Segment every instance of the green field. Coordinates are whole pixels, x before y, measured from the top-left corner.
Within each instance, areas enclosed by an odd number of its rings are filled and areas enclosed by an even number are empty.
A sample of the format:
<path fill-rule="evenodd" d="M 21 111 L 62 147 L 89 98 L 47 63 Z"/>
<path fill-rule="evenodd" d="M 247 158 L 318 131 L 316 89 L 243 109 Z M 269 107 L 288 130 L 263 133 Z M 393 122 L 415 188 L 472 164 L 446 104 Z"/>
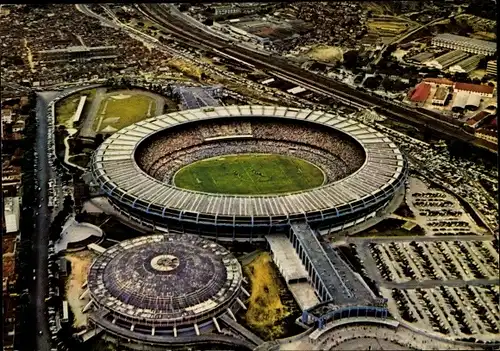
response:
<path fill-rule="evenodd" d="M 181 169 L 175 174 L 173 181 L 177 187 L 203 192 L 245 195 L 253 195 L 276 194 L 292 192 L 308 189 L 322 185 L 325 179 L 323 172 L 317 166 L 298 158 L 287 156 L 268 154 L 243 154 L 241 155 L 233 155 L 207 159 L 196 162 Z"/>
<path fill-rule="evenodd" d="M 154 100 L 148 96 L 133 93 L 135 95 L 124 95 L 129 97 L 119 99 L 112 96 L 106 99 L 102 102 L 98 113 L 94 122 L 94 130 L 97 132 L 101 132 L 109 126 L 111 128 L 111 132 L 119 130 L 132 124 L 153 116 L 155 115 L 156 104 Z"/>
<path fill-rule="evenodd" d="M 96 93 L 96 89 L 88 89 L 75 94 L 69 96 L 62 100 L 56 104 L 56 125 L 63 125 L 67 128 L 73 128 L 71 121 L 72 121 L 72 118 L 76 111 L 79 103 L 80 97 L 87 94 L 86 106 L 91 103 Z"/>

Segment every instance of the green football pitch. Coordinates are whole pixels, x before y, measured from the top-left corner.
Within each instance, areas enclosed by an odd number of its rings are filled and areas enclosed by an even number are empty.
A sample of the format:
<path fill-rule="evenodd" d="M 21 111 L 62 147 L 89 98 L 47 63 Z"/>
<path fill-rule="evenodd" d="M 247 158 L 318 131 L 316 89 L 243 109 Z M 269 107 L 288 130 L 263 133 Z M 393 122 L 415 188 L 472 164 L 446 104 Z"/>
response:
<path fill-rule="evenodd" d="M 323 185 L 325 178 L 324 174 L 317 166 L 298 158 L 288 156 L 269 154 L 240 154 L 207 159 L 195 162 L 179 170 L 174 176 L 173 182 L 177 187 L 210 193 L 250 195 L 279 194 L 304 190 Z"/>

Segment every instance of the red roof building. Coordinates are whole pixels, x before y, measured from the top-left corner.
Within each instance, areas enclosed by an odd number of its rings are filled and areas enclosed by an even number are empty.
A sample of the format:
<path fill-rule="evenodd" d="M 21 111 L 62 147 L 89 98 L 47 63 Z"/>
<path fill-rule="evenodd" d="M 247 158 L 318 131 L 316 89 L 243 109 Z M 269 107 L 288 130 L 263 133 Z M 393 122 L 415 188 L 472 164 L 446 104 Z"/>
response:
<path fill-rule="evenodd" d="M 470 126 L 473 126 L 477 124 L 488 116 L 490 115 L 490 113 L 486 111 L 481 111 L 469 119 L 468 119 L 466 123 Z"/>
<path fill-rule="evenodd" d="M 484 85 L 465 83 L 455 83 L 454 88 L 457 91 L 462 91 L 479 94 L 482 95 L 492 97 L 493 95 L 494 87 L 492 87 L 488 85 Z"/>
<path fill-rule="evenodd" d="M 426 83 L 437 85 L 446 85 L 453 86 L 455 83 L 453 81 L 446 78 L 425 78 L 423 81 Z"/>
<path fill-rule="evenodd" d="M 411 95 L 410 100 L 413 102 L 425 102 L 429 96 L 431 88 L 430 84 L 421 83 L 417 85 L 415 89 Z"/>

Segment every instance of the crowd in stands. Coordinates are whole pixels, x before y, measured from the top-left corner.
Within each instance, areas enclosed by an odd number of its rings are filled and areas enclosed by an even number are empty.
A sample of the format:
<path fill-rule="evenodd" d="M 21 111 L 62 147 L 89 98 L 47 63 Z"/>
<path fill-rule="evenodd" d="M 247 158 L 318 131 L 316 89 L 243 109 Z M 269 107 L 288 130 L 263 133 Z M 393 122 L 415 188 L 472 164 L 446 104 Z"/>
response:
<path fill-rule="evenodd" d="M 202 159 L 231 154 L 258 153 L 291 154 L 319 166 L 324 172 L 329 183 L 345 177 L 361 167 L 364 161 L 364 150 L 342 133 L 296 122 L 256 121 L 230 121 L 226 122 L 218 120 L 194 125 L 190 128 L 185 126 L 181 131 L 171 129 L 156 135 L 142 143 L 136 152 L 136 159 L 140 167 L 148 174 L 164 182 L 171 182 L 173 176 L 177 170 L 186 165 Z M 244 139 L 231 139 L 230 136 L 252 135 Z M 224 140 L 213 140 L 212 138 L 225 138 Z"/>
<path fill-rule="evenodd" d="M 201 133 L 205 139 L 210 138 L 214 138 L 230 136 L 235 135 L 252 135 L 252 127 L 250 122 L 238 121 L 234 121 L 229 123 L 209 124 L 204 128 L 200 128 Z"/>

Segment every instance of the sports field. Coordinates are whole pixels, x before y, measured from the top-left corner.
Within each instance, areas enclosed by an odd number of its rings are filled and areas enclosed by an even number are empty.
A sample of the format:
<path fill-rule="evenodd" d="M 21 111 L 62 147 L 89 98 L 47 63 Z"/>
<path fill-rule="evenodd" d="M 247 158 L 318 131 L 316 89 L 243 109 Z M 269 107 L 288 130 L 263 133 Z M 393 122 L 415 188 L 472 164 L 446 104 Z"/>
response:
<path fill-rule="evenodd" d="M 308 189 L 322 185 L 325 179 L 324 174 L 318 167 L 304 160 L 289 156 L 269 154 L 242 154 L 240 155 L 232 155 L 207 159 L 196 162 L 181 169 L 175 174 L 173 181 L 177 187 L 203 192 L 245 195 L 253 195 L 276 194 L 292 192 Z"/>
<path fill-rule="evenodd" d="M 68 129 L 73 128 L 72 121 L 73 117 L 76 112 L 81 96 L 85 95 L 87 96 L 86 105 L 89 105 L 92 101 L 96 93 L 96 89 L 88 89 L 75 94 L 71 95 L 60 101 L 56 104 L 56 125 L 64 125 Z"/>
<path fill-rule="evenodd" d="M 129 95 L 117 94 L 109 97 L 101 103 L 100 109 L 94 123 L 94 130 L 97 132 L 111 133 L 147 118 L 155 115 L 156 103 L 151 97 L 140 94 Z"/>

